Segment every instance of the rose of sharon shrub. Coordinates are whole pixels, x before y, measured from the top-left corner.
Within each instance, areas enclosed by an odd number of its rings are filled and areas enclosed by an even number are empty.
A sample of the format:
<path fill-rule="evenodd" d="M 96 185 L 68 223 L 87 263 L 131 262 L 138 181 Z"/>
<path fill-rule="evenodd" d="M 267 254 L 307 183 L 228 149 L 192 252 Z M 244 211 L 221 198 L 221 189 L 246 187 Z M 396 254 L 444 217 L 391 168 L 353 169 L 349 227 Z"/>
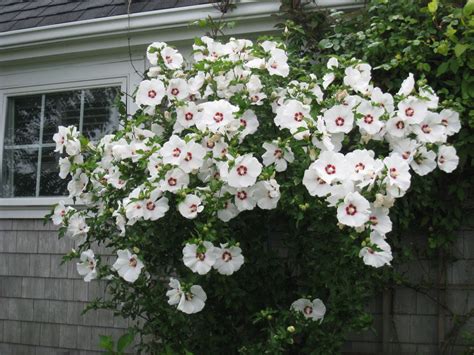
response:
<path fill-rule="evenodd" d="M 85 208 L 66 207 L 61 203 L 55 207 L 52 217 L 54 223 L 62 225 L 61 232 L 78 242 L 78 272 L 88 281 L 98 277 L 118 282 L 110 291 L 118 298 L 126 299 L 131 308 L 140 306 L 140 289 L 126 286 L 138 282 L 144 287 L 170 283 L 167 291 L 156 295 L 157 302 L 165 302 L 177 312 L 191 313 L 204 312 L 214 290 L 198 285 L 211 273 L 218 273 L 230 278 L 245 271 L 245 264 L 257 262 L 245 256 L 248 251 L 239 244 L 239 236 L 225 227 L 229 222 L 258 209 L 305 209 L 314 204 L 324 204 L 336 218 L 340 228 L 359 245 L 361 262 L 376 268 L 391 264 L 392 252 L 386 237 L 393 227 L 388 213 L 397 198 L 403 197 L 410 185 L 411 174 L 424 175 L 437 168 L 451 173 L 459 163 L 455 150 L 446 140 L 460 129 L 458 114 L 448 108 L 438 106 L 437 94 L 428 86 L 417 87 L 414 76 L 410 74 L 396 94 L 385 93 L 371 84 L 371 66 L 356 60 L 344 61 L 331 57 L 323 71 L 293 76 L 284 44 L 277 40 L 254 43 L 248 40 L 232 39 L 225 44 L 204 36 L 193 45 L 194 61 L 188 68 L 176 50 L 164 43 L 152 43 L 147 50 L 147 56 L 152 66 L 136 92 L 135 99 L 139 109 L 131 116 L 123 115 L 120 130 L 94 143 L 79 135 L 75 127 L 60 127 L 54 138 L 57 152 L 68 154 L 60 160 L 61 178 L 71 177 L 68 186 L 71 198 L 80 200 Z M 283 306 L 319 324 L 325 317 L 326 307 L 321 299 L 302 294 L 294 302 Z M 107 244 L 119 257 L 111 263 L 97 258 L 92 249 L 95 242 Z M 296 188 L 304 189 L 305 204 L 280 206 L 279 200 Z M 156 232 L 157 256 L 140 249 L 150 228 Z M 182 265 L 158 266 L 160 257 L 181 250 Z M 166 225 L 184 225 L 181 240 L 167 240 Z"/>

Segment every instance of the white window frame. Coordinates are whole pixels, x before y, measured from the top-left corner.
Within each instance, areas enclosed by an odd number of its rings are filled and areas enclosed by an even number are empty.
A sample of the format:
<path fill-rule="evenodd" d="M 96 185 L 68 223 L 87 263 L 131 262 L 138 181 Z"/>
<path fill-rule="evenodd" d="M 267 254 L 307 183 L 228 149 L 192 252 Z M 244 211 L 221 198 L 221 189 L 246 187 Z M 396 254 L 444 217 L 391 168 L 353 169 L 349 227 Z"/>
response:
<path fill-rule="evenodd" d="M 129 81 L 129 75 L 120 76 L 86 80 L 52 83 L 22 87 L 0 89 L 0 177 L 2 173 L 3 164 L 4 140 L 7 112 L 8 99 L 18 96 L 29 95 L 35 95 L 74 90 L 88 89 L 106 87 L 120 87 L 122 92 L 128 93 Z M 56 196 L 54 197 L 22 197 L 0 198 L 0 219 L 5 218 L 42 218 L 49 210 L 51 206 L 62 200 L 67 204 L 73 204 L 73 201 L 65 196 Z M 130 107 L 130 99 L 126 97 L 127 107 Z"/>

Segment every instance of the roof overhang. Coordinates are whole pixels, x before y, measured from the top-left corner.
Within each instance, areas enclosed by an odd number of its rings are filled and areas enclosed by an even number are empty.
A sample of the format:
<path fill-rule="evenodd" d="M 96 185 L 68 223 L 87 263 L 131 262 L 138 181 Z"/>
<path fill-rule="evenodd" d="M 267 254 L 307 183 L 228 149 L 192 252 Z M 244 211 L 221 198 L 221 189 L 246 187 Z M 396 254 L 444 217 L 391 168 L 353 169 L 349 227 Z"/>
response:
<path fill-rule="evenodd" d="M 26 61 L 36 60 L 53 56 L 72 55 L 79 53 L 109 51 L 120 49 L 128 46 L 128 36 L 132 47 L 142 46 L 157 41 L 177 42 L 189 40 L 200 34 L 198 29 L 189 23 L 211 16 L 215 18 L 220 17 L 221 13 L 211 4 L 198 5 L 125 15 L 95 19 L 0 33 L 0 64 L 16 63 Z M 237 7 L 225 16 L 226 20 L 237 21 L 237 25 L 227 32 L 231 35 L 259 34 L 271 32 L 278 19 L 271 15 L 278 13 L 280 1 L 248 1 L 242 0 L 237 2 Z M 321 0 L 316 3 L 319 8 L 349 8 L 359 6 L 363 0 Z"/>

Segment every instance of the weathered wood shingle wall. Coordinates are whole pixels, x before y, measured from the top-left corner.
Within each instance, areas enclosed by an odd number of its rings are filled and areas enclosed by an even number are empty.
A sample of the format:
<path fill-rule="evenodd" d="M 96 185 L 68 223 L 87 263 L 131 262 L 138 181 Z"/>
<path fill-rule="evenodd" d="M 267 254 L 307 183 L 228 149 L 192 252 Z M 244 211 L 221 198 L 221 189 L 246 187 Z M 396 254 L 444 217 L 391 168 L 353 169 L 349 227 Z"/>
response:
<path fill-rule="evenodd" d="M 103 294 L 103 285 L 96 280 L 86 284 L 78 275 L 73 262 L 61 266 L 61 256 L 70 251 L 74 244 L 66 238 L 58 240 L 56 228 L 51 224 L 44 226 L 42 220 L 0 220 L 0 355 L 20 354 L 25 355 L 49 355 L 60 354 L 69 355 L 96 354 L 98 350 L 99 335 L 112 335 L 117 339 L 127 327 L 127 322 L 107 311 L 91 311 L 82 316 L 81 314 L 87 302 Z"/>

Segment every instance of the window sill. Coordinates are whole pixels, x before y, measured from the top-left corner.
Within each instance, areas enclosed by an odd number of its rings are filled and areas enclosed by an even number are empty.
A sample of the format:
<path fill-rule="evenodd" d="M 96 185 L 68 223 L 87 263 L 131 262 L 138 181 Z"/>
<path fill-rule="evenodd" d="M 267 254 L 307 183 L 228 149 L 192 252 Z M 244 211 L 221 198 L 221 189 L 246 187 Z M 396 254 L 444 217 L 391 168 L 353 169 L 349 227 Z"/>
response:
<path fill-rule="evenodd" d="M 50 212 L 52 206 L 62 200 L 67 205 L 73 205 L 72 200 L 64 196 L 65 197 L 42 197 L 36 198 L 32 197 L 0 198 L 0 219 L 41 219 Z"/>

